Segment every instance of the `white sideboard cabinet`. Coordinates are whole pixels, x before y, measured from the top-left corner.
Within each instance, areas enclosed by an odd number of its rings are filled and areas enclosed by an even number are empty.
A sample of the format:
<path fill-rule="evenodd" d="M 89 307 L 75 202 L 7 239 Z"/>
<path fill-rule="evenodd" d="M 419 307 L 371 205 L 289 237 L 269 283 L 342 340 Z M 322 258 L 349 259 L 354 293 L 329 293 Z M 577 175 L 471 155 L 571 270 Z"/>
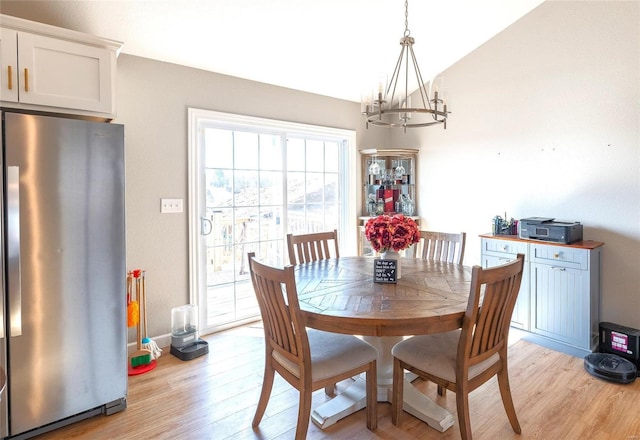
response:
<path fill-rule="evenodd" d="M 482 251 L 482 267 L 491 267 L 512 260 L 519 253 L 525 254 L 525 267 L 520 291 L 512 319 L 512 325 L 524 338 L 536 343 L 580 357 L 596 350 L 598 343 L 600 312 L 601 282 L 601 254 L 604 243 L 593 241 L 583 241 L 567 245 L 520 239 L 516 236 L 496 235 L 481 235 Z"/>
<path fill-rule="evenodd" d="M 122 45 L 121 43 L 43 24 L 0 14 L 0 100 L 3 107 L 59 113 L 70 113 L 112 119 L 115 113 L 116 56 Z"/>

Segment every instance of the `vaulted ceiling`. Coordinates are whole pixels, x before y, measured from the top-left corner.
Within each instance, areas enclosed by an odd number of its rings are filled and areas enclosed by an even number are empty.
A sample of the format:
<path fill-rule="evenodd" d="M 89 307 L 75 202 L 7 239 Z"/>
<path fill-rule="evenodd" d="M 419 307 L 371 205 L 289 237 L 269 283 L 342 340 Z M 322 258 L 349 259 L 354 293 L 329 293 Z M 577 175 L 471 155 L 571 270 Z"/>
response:
<path fill-rule="evenodd" d="M 169 62 L 290 88 L 359 102 L 361 92 L 381 74 L 391 74 L 400 51 L 399 39 L 404 35 L 405 21 L 404 1 L 398 0 L 156 0 L 57 1 L 1 0 L 0 13 L 11 15 L 83 32 L 123 42 L 123 53 Z M 541 0 L 413 0 L 409 4 L 408 27 L 416 41 L 414 49 L 424 80 L 438 74 L 506 28 L 540 4 Z"/>

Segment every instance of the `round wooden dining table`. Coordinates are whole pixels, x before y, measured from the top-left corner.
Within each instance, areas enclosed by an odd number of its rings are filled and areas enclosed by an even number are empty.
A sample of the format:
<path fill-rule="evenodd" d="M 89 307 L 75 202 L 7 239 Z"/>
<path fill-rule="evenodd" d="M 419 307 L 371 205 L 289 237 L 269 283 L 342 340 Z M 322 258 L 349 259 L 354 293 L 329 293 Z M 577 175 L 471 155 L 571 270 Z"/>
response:
<path fill-rule="evenodd" d="M 390 402 L 391 396 L 393 361 L 390 348 L 406 336 L 450 331 L 461 327 L 468 300 L 471 281 L 471 267 L 450 263 L 443 263 L 411 258 L 400 259 L 401 277 L 394 283 L 374 282 L 374 257 L 342 257 L 301 264 L 295 267 L 296 284 L 300 305 L 307 327 L 339 333 L 359 335 L 378 349 L 379 355 L 377 364 L 378 400 Z M 317 408 L 312 412 L 312 421 L 323 429 L 365 406 L 364 379 L 358 378 L 349 388 Z M 453 416 L 445 409 L 438 406 L 412 386 L 407 379 L 404 389 L 404 410 L 424 421 L 437 430 L 443 432 L 454 424 Z"/>

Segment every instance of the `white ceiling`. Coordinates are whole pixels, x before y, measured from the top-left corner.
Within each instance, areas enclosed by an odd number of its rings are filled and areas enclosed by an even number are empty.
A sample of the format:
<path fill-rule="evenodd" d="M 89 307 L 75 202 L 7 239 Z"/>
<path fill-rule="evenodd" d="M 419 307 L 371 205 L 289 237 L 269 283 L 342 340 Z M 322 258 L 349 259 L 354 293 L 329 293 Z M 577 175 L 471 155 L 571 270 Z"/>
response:
<path fill-rule="evenodd" d="M 0 12 L 96 35 L 123 42 L 123 53 L 155 59 L 290 88 L 359 102 L 361 91 L 374 83 L 379 74 L 391 75 L 400 51 L 399 41 L 404 32 L 404 2 L 400 0 L 123 0 L 97 1 L 19 1 L 1 0 Z M 408 26 L 415 41 L 414 50 L 424 79 L 433 77 L 478 47 L 540 4 L 542 0 L 413 0 L 409 4 Z"/>

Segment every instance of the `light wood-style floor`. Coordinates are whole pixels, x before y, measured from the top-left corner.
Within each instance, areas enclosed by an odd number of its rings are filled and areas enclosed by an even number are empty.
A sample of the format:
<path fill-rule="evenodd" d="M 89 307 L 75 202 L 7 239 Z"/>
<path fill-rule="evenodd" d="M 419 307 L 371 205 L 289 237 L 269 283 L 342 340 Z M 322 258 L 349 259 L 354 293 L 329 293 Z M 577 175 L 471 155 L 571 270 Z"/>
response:
<path fill-rule="evenodd" d="M 259 428 L 253 431 L 251 423 L 260 390 L 263 365 L 263 336 L 261 326 L 257 323 L 204 337 L 209 342 L 210 354 L 187 362 L 180 361 L 165 350 L 156 369 L 143 375 L 130 377 L 127 410 L 111 416 L 98 416 L 40 436 L 37 440 L 72 439 L 110 440 L 115 439 L 216 439 L 279 439 L 293 439 L 297 414 L 298 393 L 278 376 L 266 414 Z M 510 375 L 513 398 L 522 429 L 521 436 L 513 433 L 501 403 L 497 382 L 493 379 L 470 395 L 471 423 L 475 439 L 540 439 L 544 440 L 589 439 L 640 440 L 640 379 L 628 385 L 611 384 L 593 377 L 584 371 L 582 360 L 520 340 L 510 348 Z M 390 403 L 378 403 L 378 428 L 374 433 L 366 430 L 364 410 L 352 415 L 323 431 L 310 423 L 308 439 L 345 439 L 354 440 L 377 439 L 397 440 L 410 439 L 460 439 L 457 423 L 443 434 L 406 413 L 401 428 L 393 426 L 390 417 Z M 449 409 L 455 415 L 455 394 L 450 392 L 444 397 L 438 397 L 435 385 L 416 381 L 419 387 L 439 404 Z M 328 399 L 322 390 L 314 394 L 314 406 Z"/>

